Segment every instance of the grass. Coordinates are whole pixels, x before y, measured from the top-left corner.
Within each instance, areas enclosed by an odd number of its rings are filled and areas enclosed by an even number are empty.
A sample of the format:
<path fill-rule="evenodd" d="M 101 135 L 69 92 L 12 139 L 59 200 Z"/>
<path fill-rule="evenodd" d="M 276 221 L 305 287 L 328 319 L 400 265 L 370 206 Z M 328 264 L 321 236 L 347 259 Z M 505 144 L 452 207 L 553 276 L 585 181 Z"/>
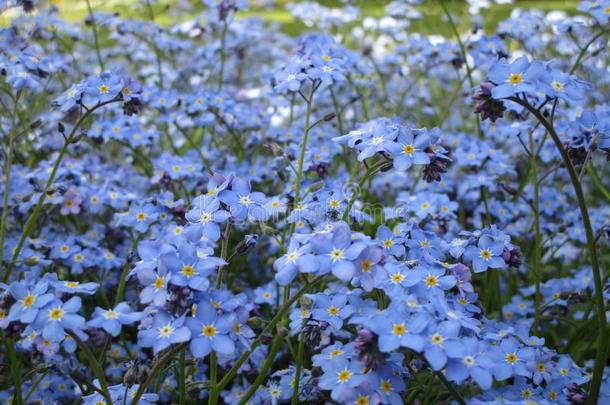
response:
<path fill-rule="evenodd" d="M 571 14 L 575 14 L 578 0 L 518 0 L 513 4 L 494 5 L 492 8 L 481 11 L 484 23 L 484 27 L 487 32 L 493 32 L 500 21 L 506 19 L 514 8 L 535 8 L 547 11 L 559 10 Z M 253 6 L 250 10 L 238 13 L 238 18 L 257 16 L 263 18 L 266 22 L 279 24 L 284 32 L 291 35 L 297 35 L 307 28 L 300 22 L 294 20 L 285 5 L 291 2 L 287 0 L 277 0 L 275 9 L 267 9 Z M 444 22 L 442 10 L 436 0 L 427 0 L 418 8 L 423 14 L 423 18 L 412 22 L 410 31 L 447 36 L 451 36 L 450 27 Z M 190 10 L 176 10 L 178 0 L 158 0 L 153 6 L 158 24 L 165 26 L 194 17 L 204 9 L 199 0 L 190 0 Z M 91 0 L 92 7 L 96 11 L 115 13 L 131 18 L 147 18 L 148 14 L 143 0 Z M 59 9 L 59 16 L 68 21 L 83 21 L 88 14 L 85 0 L 55 0 Z M 358 0 L 354 2 L 361 8 L 363 17 L 381 17 L 385 15 L 385 5 L 390 1 L 384 0 Z M 455 18 L 460 21 L 459 25 L 461 30 L 466 31 L 472 26 L 467 14 L 468 6 L 463 0 L 444 0 L 449 6 Z M 0 17 L 0 26 L 7 26 L 10 20 L 16 16 L 15 10 L 10 10 Z M 329 7 L 340 7 L 341 3 L 336 0 L 318 0 L 319 4 Z"/>

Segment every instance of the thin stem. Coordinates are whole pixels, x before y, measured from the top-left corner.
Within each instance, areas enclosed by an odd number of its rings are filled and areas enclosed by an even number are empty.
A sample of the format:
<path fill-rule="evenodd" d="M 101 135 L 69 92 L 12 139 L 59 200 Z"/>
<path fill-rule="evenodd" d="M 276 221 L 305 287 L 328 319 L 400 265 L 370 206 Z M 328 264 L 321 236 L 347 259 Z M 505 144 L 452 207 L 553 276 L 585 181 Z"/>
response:
<path fill-rule="evenodd" d="M 5 177 L 5 182 L 0 230 L 0 247 L 3 247 L 5 238 L 8 215 L 8 203 L 10 192 L 10 178 L 12 163 L 14 144 L 15 139 L 18 102 L 21 95 L 21 91 L 19 91 L 14 100 L 14 105 L 11 117 L 11 127 L 9 137 L 9 145 L 6 158 Z M 0 249 L 0 265 L 2 265 L 4 258 L 4 248 Z"/>
<path fill-rule="evenodd" d="M 540 222 L 539 199 L 539 187 L 537 165 L 537 160 L 535 155 L 530 155 L 530 161 L 532 182 L 534 190 L 533 210 L 535 239 L 534 244 L 534 261 L 533 266 L 535 282 L 535 294 L 534 299 L 535 317 L 533 328 L 534 335 L 538 335 L 538 329 L 540 325 L 540 316 L 541 312 L 540 307 L 541 291 L 540 293 L 541 273 L 541 262 L 542 252 L 541 243 Z M 529 148 L 533 151 L 535 147 L 534 137 L 532 131 L 529 134 Z"/>
<path fill-rule="evenodd" d="M 94 40 L 94 44 L 99 65 L 102 73 L 105 69 L 105 68 L 100 49 L 98 34 L 97 30 L 97 26 L 92 8 L 90 2 L 90 0 L 86 0 L 86 2 L 91 22 Z"/>
<path fill-rule="evenodd" d="M 342 219 L 343 221 L 347 221 L 349 217 L 350 212 L 355 202 L 358 198 L 361 190 L 365 182 L 376 173 L 378 172 L 381 167 L 386 163 L 383 161 L 375 165 L 370 166 L 365 173 L 361 178 L 357 185 L 356 189 L 353 193 L 349 200 L 346 208 L 343 214 Z"/>
<path fill-rule="evenodd" d="M 577 69 L 582 61 L 582 60 L 588 49 L 597 39 L 609 32 L 610 31 L 602 30 L 597 34 L 583 47 L 582 47 L 576 60 L 570 71 L 570 75 L 574 74 Z"/>
<path fill-rule="evenodd" d="M 10 363 L 11 373 L 13 378 L 14 388 L 13 398 L 15 405 L 21 405 L 24 403 L 22 397 L 22 391 L 20 363 L 17 357 L 15 345 L 14 340 L 6 338 L 5 342 L 8 356 Z"/>
<path fill-rule="evenodd" d="M 280 349 L 283 341 L 281 336 L 278 332 L 273 340 L 272 346 L 266 359 L 264 363 L 255 380 L 243 397 L 241 399 L 238 405 L 245 405 L 247 402 L 254 394 L 260 385 L 264 382 L 275 359 L 276 355 Z"/>
<path fill-rule="evenodd" d="M 49 191 L 51 187 L 63 158 L 67 151 L 68 147 L 75 138 L 77 131 L 87 118 L 97 109 L 108 104 L 118 101 L 118 97 L 117 98 L 101 103 L 88 110 L 81 116 L 72 129 L 69 135 L 67 136 L 53 167 L 51 173 L 47 182 L 32 213 L 28 218 L 24 226 L 24 228 L 18 243 L 14 251 L 11 261 L 8 266 L 7 271 L 2 282 L 8 282 L 26 239 L 30 234 L 35 226 L 35 222 L 41 211 Z"/>
<path fill-rule="evenodd" d="M 300 195 L 303 169 L 305 154 L 307 147 L 308 140 L 310 128 L 310 124 L 313 100 L 314 93 L 316 89 L 316 85 L 312 83 L 312 85 L 309 97 L 307 100 L 307 105 L 304 132 L 301 144 L 300 152 L 297 171 L 295 195 L 294 202 L 294 206 L 296 207 L 300 201 Z"/>
<path fill-rule="evenodd" d="M 186 346 L 180 352 L 179 367 L 178 365 L 179 371 L 178 381 L 179 383 L 179 401 L 180 405 L 186 405 L 186 385 L 185 360 Z"/>
<path fill-rule="evenodd" d="M 300 297 L 311 289 L 315 285 L 325 277 L 321 275 L 315 278 L 309 283 L 305 285 L 286 301 L 259 335 L 252 343 L 249 349 L 242 354 L 232 367 L 217 384 L 213 384 L 209 397 L 208 405 L 216 405 L 217 403 L 220 392 L 234 377 L 239 369 L 247 360 L 256 348 L 262 343 L 263 337 L 270 333 L 277 323 L 281 321 L 290 308 Z"/>
<path fill-rule="evenodd" d="M 218 86 L 219 90 L 222 90 L 224 83 L 224 76 L 225 64 L 226 54 L 225 50 L 226 44 L 226 39 L 228 27 L 227 20 L 223 21 L 223 26 L 221 36 L 221 61 Z"/>
<path fill-rule="evenodd" d="M 182 343 L 169 350 L 167 350 L 165 354 L 157 358 L 157 359 L 153 364 L 153 366 L 145 381 L 140 385 L 131 402 L 131 405 L 137 405 L 137 404 L 149 385 L 157 375 L 160 375 L 160 373 L 168 362 L 172 360 L 176 353 L 186 347 L 186 343 Z"/>
<path fill-rule="evenodd" d="M 528 109 L 547 130 L 554 142 L 563 160 L 573 186 L 577 199 L 584 226 L 592 269 L 595 289 L 595 299 L 597 312 L 599 333 L 598 334 L 598 345 L 596 353 L 596 357 L 592 380 L 589 392 L 588 403 L 592 404 L 596 404 L 599 396 L 600 389 L 608 347 L 608 331 L 606 325 L 605 303 L 603 295 L 603 287 L 596 246 L 596 240 L 593 231 L 582 187 L 575 169 L 562 143 L 560 138 L 554 128 L 541 113 L 525 101 L 517 97 L 511 97 L 510 100 L 515 102 Z"/>
<path fill-rule="evenodd" d="M 297 351 L 295 377 L 294 382 L 293 393 L 291 401 L 291 405 L 297 405 L 298 403 L 299 390 L 300 382 L 300 378 L 303 360 L 304 350 L 304 335 L 302 329 L 299 335 L 299 343 Z"/>
<path fill-rule="evenodd" d="M 467 57 L 467 51 L 464 43 L 462 40 L 456 25 L 448 9 L 443 0 L 438 0 L 438 1 L 444 12 L 447 17 L 449 24 L 458 43 L 463 61 L 465 66 L 470 88 L 472 89 L 475 87 L 472 75 L 472 69 L 469 64 Z M 480 127 L 480 119 L 478 115 L 475 115 L 476 119 L 476 128 L 479 138 L 483 138 L 483 134 Z"/>
<path fill-rule="evenodd" d="M 226 261 L 227 257 L 228 246 L 229 238 L 232 226 L 230 221 L 226 223 L 225 228 L 222 236 L 221 253 L 221 259 Z M 226 265 L 219 266 L 216 282 L 216 289 L 221 288 L 223 276 Z"/>
<path fill-rule="evenodd" d="M 108 404 L 109 405 L 113 404 L 111 397 L 109 393 L 104 371 L 100 364 L 86 343 L 81 340 L 75 332 L 71 330 L 66 330 L 67 334 L 71 336 L 80 348 L 87 359 L 94 374 L 97 378 L 100 384 L 100 389 Z"/>

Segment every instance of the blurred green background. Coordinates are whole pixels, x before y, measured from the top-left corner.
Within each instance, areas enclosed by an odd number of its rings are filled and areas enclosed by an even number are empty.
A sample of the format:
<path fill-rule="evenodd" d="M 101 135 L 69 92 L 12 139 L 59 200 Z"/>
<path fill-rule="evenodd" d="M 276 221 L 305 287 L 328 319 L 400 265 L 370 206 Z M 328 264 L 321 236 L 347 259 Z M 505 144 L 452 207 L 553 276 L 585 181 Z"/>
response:
<path fill-rule="evenodd" d="M 517 0 L 510 4 L 494 4 L 488 9 L 481 10 L 485 31 L 494 31 L 499 21 L 508 17 L 514 8 L 534 8 L 546 11 L 560 10 L 570 14 L 576 14 L 578 0 Z M 274 8 L 259 7 L 257 0 L 250 0 L 251 8 L 247 11 L 238 13 L 238 18 L 258 16 L 271 23 L 279 23 L 284 32 L 295 35 L 306 28 L 303 24 L 295 21 L 285 7 L 287 3 L 296 3 L 300 0 L 276 0 Z M 204 7 L 201 0 L 159 0 L 151 1 L 157 23 L 166 26 L 197 15 Z M 413 21 L 410 30 L 429 34 L 451 35 L 450 28 L 442 20 L 443 11 L 437 0 L 426 0 L 418 8 L 424 15 L 421 20 Z M 144 19 L 149 18 L 145 0 L 90 0 L 92 8 L 96 11 L 118 13 L 123 16 Z M 87 4 L 85 0 L 42 0 L 41 3 L 54 4 L 59 8 L 61 17 L 69 21 L 83 20 L 87 14 Z M 362 17 L 380 17 L 386 15 L 384 6 L 390 2 L 387 0 L 356 0 L 351 2 L 360 7 Z M 444 0 L 454 16 L 458 19 L 461 27 L 466 30 L 470 28 L 470 22 L 468 18 L 468 4 L 461 0 Z M 0 24 L 5 26 L 16 14 L 13 10 L 0 15 Z M 317 0 L 318 3 L 327 7 L 343 7 L 339 0 Z"/>

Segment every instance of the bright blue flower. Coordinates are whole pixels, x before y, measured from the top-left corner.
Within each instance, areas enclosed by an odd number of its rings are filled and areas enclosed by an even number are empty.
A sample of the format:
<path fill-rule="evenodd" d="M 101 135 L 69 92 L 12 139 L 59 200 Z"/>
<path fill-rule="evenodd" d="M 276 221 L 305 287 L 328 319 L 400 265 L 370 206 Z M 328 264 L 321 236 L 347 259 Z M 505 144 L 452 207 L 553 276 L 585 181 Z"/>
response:
<path fill-rule="evenodd" d="M 195 358 L 202 358 L 208 355 L 212 350 L 223 355 L 231 355 L 235 350 L 235 345 L 232 339 L 228 335 L 232 328 L 232 322 L 230 318 L 226 316 L 218 316 L 217 311 L 211 304 L 202 301 L 197 307 L 195 316 L 192 318 L 187 318 L 186 323 L 191 332 L 192 338 L 190 345 L 191 352 Z"/>
<path fill-rule="evenodd" d="M 80 297 L 73 297 L 64 303 L 56 299 L 49 302 L 45 307 L 41 309 L 35 321 L 35 326 L 41 328 L 42 332 L 42 336 L 52 342 L 59 342 L 65 338 L 65 328 L 76 332 L 85 327 L 85 319 L 76 313 L 80 310 L 82 303 Z"/>
<path fill-rule="evenodd" d="M 231 189 L 222 191 L 219 196 L 220 201 L 228 205 L 232 216 L 237 221 L 244 221 L 249 218 L 256 220 L 265 220 L 268 216 L 264 206 L 266 202 L 264 194 L 260 192 L 251 192 L 250 182 L 235 177 L 231 184 Z"/>
<path fill-rule="evenodd" d="M 422 334 L 430 320 L 429 316 L 424 313 L 416 314 L 412 315 L 407 312 L 402 305 L 391 305 L 387 310 L 371 319 L 372 320 L 365 325 L 378 335 L 378 340 L 379 349 L 383 352 L 390 352 L 402 347 L 408 348 L 417 352 L 422 352 L 425 345 L 425 339 Z"/>
<path fill-rule="evenodd" d="M 465 250 L 464 255 L 465 259 L 472 262 L 475 273 L 485 272 L 488 268 L 499 269 L 506 268 L 506 264 L 502 257 L 502 254 L 504 250 L 504 246 L 502 242 L 495 241 L 490 237 L 485 235 L 480 238 L 477 246 L 470 246 Z"/>
<path fill-rule="evenodd" d="M 533 94 L 537 91 L 536 82 L 544 72 L 543 65 L 539 62 L 530 63 L 526 56 L 522 56 L 509 63 L 503 58 L 490 68 L 488 75 L 489 80 L 496 85 L 491 92 L 494 99 L 501 99 L 516 95 L 519 93 L 524 93 Z"/>
<path fill-rule="evenodd" d="M 216 241 L 220 239 L 220 228 L 218 224 L 224 222 L 230 217 L 230 213 L 224 210 L 220 209 L 220 202 L 217 197 L 204 196 L 206 195 L 197 197 L 192 204 L 193 208 L 186 213 L 185 217 L 190 223 L 199 224 L 202 226 L 203 235 L 210 241 Z"/>
<path fill-rule="evenodd" d="M 24 281 L 12 283 L 9 287 L 8 291 L 16 301 L 11 307 L 7 320 L 12 321 L 16 320 L 28 324 L 33 322 L 38 315 L 39 311 L 56 297 L 52 294 L 47 292 L 49 287 L 48 282 L 44 280 L 40 280 L 36 284 L 32 285 Z"/>
<path fill-rule="evenodd" d="M 159 352 L 167 348 L 173 344 L 185 342 L 191 340 L 191 333 L 188 327 L 183 326 L 185 319 L 184 315 L 174 320 L 167 312 L 159 311 L 153 316 L 151 328 L 138 331 L 138 344 L 143 347 L 152 347 L 155 355 Z"/>
<path fill-rule="evenodd" d="M 111 335 L 116 337 L 120 334 L 122 325 L 127 325 L 139 321 L 145 317 L 145 313 L 139 312 L 132 312 L 128 304 L 124 302 L 121 302 L 112 309 L 105 309 L 98 307 L 95 308 L 91 320 L 86 323 L 90 326 L 103 329 Z"/>

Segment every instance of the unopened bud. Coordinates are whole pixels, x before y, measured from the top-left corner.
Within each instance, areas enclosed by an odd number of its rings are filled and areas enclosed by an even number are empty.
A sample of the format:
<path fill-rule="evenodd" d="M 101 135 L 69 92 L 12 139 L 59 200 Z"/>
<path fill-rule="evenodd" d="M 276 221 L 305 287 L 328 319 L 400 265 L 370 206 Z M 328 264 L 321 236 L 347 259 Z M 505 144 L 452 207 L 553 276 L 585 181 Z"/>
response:
<path fill-rule="evenodd" d="M 336 117 L 336 113 L 334 112 L 333 112 L 326 114 L 323 118 L 323 120 L 327 122 L 331 121 Z"/>

